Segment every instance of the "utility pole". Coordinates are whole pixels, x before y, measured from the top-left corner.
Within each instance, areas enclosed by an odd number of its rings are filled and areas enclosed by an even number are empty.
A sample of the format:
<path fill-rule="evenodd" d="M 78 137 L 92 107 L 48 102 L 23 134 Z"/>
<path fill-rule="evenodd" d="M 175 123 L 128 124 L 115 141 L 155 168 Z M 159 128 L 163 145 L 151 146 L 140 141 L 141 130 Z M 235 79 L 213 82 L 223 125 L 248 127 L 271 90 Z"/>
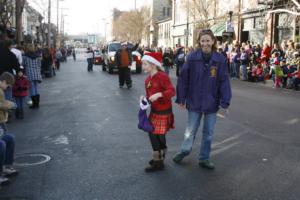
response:
<path fill-rule="evenodd" d="M 51 46 L 51 0 L 48 0 L 48 44 L 47 42 L 49 49 Z"/>
<path fill-rule="evenodd" d="M 57 0 L 57 36 L 59 33 L 59 0 Z"/>
<path fill-rule="evenodd" d="M 56 39 L 56 46 L 60 46 L 61 34 L 60 36 L 59 27 L 59 1 L 64 1 L 62 0 L 57 0 L 57 24 Z M 62 14 L 62 11 L 61 12 Z"/>
<path fill-rule="evenodd" d="M 136 11 L 136 0 L 135 1 L 135 7 L 134 7 Z"/>
<path fill-rule="evenodd" d="M 186 33 L 186 47 L 188 48 L 189 33 L 189 9 L 190 5 L 188 4 L 190 4 L 189 0 L 187 2 L 188 6 L 187 4 L 187 19 L 186 30 L 185 35 Z"/>
<path fill-rule="evenodd" d="M 22 40 L 22 30 L 23 32 L 22 23 L 22 14 L 26 1 L 27 0 L 16 0 L 15 3 L 16 11 L 15 9 L 16 23 L 16 38 L 17 44 L 21 44 L 20 43 Z"/>

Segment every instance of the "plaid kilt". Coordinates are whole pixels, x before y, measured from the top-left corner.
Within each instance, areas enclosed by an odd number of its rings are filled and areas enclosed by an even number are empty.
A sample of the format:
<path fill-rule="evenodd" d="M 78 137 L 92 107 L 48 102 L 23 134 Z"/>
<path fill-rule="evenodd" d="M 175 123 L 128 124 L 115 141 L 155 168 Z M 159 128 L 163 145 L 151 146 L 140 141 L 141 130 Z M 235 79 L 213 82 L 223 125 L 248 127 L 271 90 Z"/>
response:
<path fill-rule="evenodd" d="M 153 130 L 152 134 L 157 134 L 162 135 L 167 133 L 171 128 L 174 129 L 174 117 L 173 113 L 167 114 L 160 114 L 151 113 L 150 112 L 149 119 L 152 124 L 154 128 L 154 132 Z"/>

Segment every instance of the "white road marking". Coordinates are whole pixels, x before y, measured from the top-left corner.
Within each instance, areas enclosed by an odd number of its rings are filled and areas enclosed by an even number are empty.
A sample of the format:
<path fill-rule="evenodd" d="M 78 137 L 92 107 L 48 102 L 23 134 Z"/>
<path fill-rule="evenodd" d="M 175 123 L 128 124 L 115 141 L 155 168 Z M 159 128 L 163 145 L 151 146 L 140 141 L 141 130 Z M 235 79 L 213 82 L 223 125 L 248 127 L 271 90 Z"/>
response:
<path fill-rule="evenodd" d="M 33 166 L 42 164 L 46 163 L 51 160 L 51 157 L 49 155 L 43 154 L 26 154 L 22 155 L 16 156 L 15 160 L 16 160 L 14 163 L 15 166 L 21 166 L 19 167 L 25 166 L 23 167 L 29 166 Z M 32 163 L 26 162 L 21 163 L 21 161 L 19 164 L 18 159 L 19 158 L 23 158 L 27 156 L 28 157 L 40 157 L 42 158 L 41 161 L 36 162 Z"/>
<path fill-rule="evenodd" d="M 99 123 L 96 123 L 95 121 L 94 125 L 98 128 L 100 129 L 101 128 L 111 119 L 109 118 L 105 118 L 104 120 Z"/>
<path fill-rule="evenodd" d="M 236 135 L 228 138 L 220 142 L 212 144 L 212 148 L 214 148 L 225 143 L 236 139 L 240 137 L 242 135 L 238 134 L 240 135 Z"/>
<path fill-rule="evenodd" d="M 234 143 L 233 143 L 229 145 L 223 147 L 212 151 L 211 155 L 216 155 L 225 151 L 239 144 L 240 144 L 240 142 L 236 142 Z"/>
<path fill-rule="evenodd" d="M 63 135 L 60 135 L 55 141 L 54 139 L 54 143 L 57 144 L 64 144 L 68 145 L 69 143 L 69 141 L 67 137 Z"/>
<path fill-rule="evenodd" d="M 292 125 L 297 123 L 298 121 L 299 123 L 299 119 L 297 118 L 293 119 L 292 119 L 285 122 L 287 124 Z"/>

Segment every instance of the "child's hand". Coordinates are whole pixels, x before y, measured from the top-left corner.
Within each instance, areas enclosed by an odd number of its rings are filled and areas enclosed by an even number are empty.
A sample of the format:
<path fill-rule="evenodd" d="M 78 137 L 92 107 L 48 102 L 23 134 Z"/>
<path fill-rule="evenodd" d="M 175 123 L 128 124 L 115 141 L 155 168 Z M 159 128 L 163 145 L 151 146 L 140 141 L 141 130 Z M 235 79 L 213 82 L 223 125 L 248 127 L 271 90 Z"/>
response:
<path fill-rule="evenodd" d="M 162 97 L 162 93 L 160 92 L 158 93 L 156 93 L 149 97 L 149 100 L 152 102 L 156 101 L 158 98 Z"/>
<path fill-rule="evenodd" d="M 13 102 L 9 101 L 5 100 L 7 101 L 4 101 L 4 105 L 3 103 L 4 107 L 6 107 L 8 109 L 13 109 L 15 105 Z"/>
<path fill-rule="evenodd" d="M 228 108 L 226 109 L 222 108 L 218 111 L 217 115 L 222 118 L 224 118 L 229 115 L 229 109 Z"/>
<path fill-rule="evenodd" d="M 179 108 L 182 109 L 186 109 L 186 108 L 185 104 L 178 104 Z"/>

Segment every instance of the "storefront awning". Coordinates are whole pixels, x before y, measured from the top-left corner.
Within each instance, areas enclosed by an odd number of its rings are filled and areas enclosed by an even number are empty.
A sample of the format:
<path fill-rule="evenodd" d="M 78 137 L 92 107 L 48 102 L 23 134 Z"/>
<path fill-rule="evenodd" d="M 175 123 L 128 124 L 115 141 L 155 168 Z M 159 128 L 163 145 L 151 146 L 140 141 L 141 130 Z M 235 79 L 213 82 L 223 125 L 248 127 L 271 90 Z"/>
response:
<path fill-rule="evenodd" d="M 218 22 L 220 23 L 215 23 L 217 24 L 212 25 L 210 29 L 211 29 L 215 36 L 220 36 L 221 38 L 224 31 L 225 33 L 226 27 L 226 26 L 225 22 Z"/>

